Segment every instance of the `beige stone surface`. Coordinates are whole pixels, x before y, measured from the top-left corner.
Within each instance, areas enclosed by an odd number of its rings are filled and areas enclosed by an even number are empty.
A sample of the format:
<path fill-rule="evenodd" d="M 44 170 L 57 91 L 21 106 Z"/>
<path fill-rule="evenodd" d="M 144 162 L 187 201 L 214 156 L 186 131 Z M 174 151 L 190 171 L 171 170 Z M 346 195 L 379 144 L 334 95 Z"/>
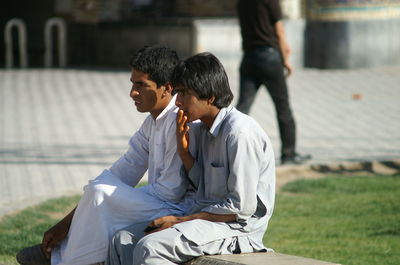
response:
<path fill-rule="evenodd" d="M 240 254 L 228 255 L 206 256 L 198 258 L 192 261 L 187 263 L 186 265 L 265 265 L 329 265 L 338 265 L 338 263 L 317 260 L 309 258 L 295 256 L 272 252 L 266 253 L 256 253 Z"/>

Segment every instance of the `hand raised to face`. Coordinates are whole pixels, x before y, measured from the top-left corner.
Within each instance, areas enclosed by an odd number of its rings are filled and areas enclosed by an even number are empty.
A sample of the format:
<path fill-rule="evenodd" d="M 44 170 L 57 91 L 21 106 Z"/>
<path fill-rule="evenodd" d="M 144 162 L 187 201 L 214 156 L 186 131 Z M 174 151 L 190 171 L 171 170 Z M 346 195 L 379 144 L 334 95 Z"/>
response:
<path fill-rule="evenodd" d="M 179 110 L 177 114 L 176 123 L 176 130 L 177 150 L 179 155 L 182 161 L 186 171 L 188 173 L 193 166 L 194 162 L 194 160 L 189 150 L 189 145 L 190 141 L 188 132 L 190 128 L 187 124 L 188 119 L 189 118 L 185 115 L 183 110 Z"/>
<path fill-rule="evenodd" d="M 177 148 L 178 152 L 181 157 L 185 155 L 189 152 L 189 136 L 188 132 L 190 128 L 187 124 L 187 120 L 188 120 L 187 116 L 184 114 L 183 110 L 179 110 L 177 114 L 176 125 L 177 146 Z"/>

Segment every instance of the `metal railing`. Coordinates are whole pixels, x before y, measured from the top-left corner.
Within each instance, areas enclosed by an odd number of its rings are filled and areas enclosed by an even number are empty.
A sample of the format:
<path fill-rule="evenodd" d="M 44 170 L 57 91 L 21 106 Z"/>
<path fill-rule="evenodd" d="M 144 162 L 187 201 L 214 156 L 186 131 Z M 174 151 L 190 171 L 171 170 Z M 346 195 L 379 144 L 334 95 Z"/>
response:
<path fill-rule="evenodd" d="M 20 66 L 25 69 L 28 65 L 27 52 L 27 39 L 26 26 L 23 20 L 17 18 L 13 18 L 6 23 L 4 34 L 6 52 L 5 53 L 6 64 L 6 68 L 10 68 L 14 67 L 14 60 L 13 43 L 12 30 L 15 26 L 18 32 L 19 49 L 19 56 Z"/>
<path fill-rule="evenodd" d="M 66 67 L 67 63 L 66 46 L 66 25 L 64 21 L 60 18 L 51 18 L 46 21 L 45 28 L 44 36 L 45 44 L 45 58 L 44 62 L 46 68 L 53 67 L 53 49 L 52 28 L 57 28 L 58 32 L 57 33 L 58 39 L 57 43 L 58 45 L 57 49 L 59 66 L 62 67 Z"/>

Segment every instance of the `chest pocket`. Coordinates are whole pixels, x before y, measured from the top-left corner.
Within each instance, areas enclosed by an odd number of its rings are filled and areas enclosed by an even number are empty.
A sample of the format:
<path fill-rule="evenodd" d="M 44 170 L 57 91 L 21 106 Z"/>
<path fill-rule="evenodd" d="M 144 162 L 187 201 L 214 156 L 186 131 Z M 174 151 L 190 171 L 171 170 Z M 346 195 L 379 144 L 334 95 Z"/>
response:
<path fill-rule="evenodd" d="M 165 137 L 163 136 L 163 132 L 161 132 L 156 129 L 154 129 L 152 137 L 150 144 L 150 148 L 152 148 L 152 156 L 154 160 L 154 161 L 149 162 L 155 164 L 153 165 L 149 165 L 149 167 L 153 167 L 156 171 L 156 172 L 160 172 L 161 170 L 165 168 L 164 161 L 165 163 Z"/>
<path fill-rule="evenodd" d="M 227 182 L 227 172 L 225 168 L 223 167 L 216 167 L 212 165 L 210 165 L 209 169 L 206 175 L 205 174 L 206 182 L 206 190 L 208 190 L 207 195 L 208 199 L 224 199 L 228 193 Z"/>

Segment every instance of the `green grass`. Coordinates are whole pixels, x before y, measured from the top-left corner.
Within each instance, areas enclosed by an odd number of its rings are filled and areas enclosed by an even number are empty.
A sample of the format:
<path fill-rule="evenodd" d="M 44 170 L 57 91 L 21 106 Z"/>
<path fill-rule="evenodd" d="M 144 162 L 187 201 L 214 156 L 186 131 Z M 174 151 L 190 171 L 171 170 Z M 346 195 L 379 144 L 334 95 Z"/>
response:
<path fill-rule="evenodd" d="M 287 184 L 277 196 L 274 214 L 264 239 L 265 245 L 272 248 L 277 252 L 325 260 L 348 265 L 366 264 L 400 264 L 400 176 L 377 176 L 373 177 L 330 177 L 314 180 L 300 180 Z M 35 244 L 41 241 L 43 232 L 65 215 L 75 206 L 80 197 L 76 196 L 51 200 L 35 207 L 27 209 L 15 215 L 5 217 L 0 220 L 0 264 L 16 264 L 14 257 L 16 252 L 22 247 Z"/>
<path fill-rule="evenodd" d="M 32 207 L 10 216 L 6 216 L 0 220 L 0 264 L 5 264 L 9 265 L 14 264 L 18 264 L 15 260 L 15 255 L 20 248 L 40 243 L 44 232 L 68 213 L 74 208 L 79 200 L 80 196 L 75 196 L 73 197 L 66 197 L 50 200 L 35 207 Z"/>
<path fill-rule="evenodd" d="M 374 177 L 331 177 L 314 180 L 300 180 L 289 183 L 283 188 L 283 192 L 277 196 L 275 211 L 264 239 L 264 243 L 278 252 L 324 260 L 350 265 L 363 264 L 400 264 L 400 176 L 376 176 Z"/>

